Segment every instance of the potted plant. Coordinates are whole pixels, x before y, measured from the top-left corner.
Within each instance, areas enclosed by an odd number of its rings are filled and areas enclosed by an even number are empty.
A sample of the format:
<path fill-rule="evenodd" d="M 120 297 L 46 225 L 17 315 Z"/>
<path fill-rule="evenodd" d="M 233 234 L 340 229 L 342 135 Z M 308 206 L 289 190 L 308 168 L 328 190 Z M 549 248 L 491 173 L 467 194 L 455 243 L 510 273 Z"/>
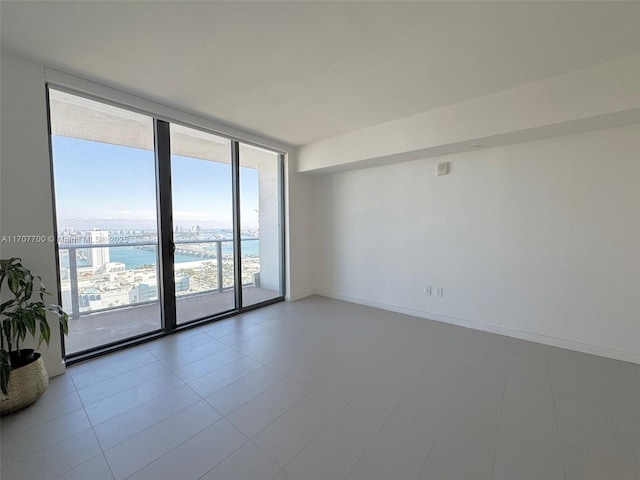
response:
<path fill-rule="evenodd" d="M 51 294 L 47 292 L 39 276 L 32 274 L 22 263 L 22 259 L 14 258 L 0 260 L 0 335 L 0 387 L 1 413 L 5 414 L 24 408 L 36 401 L 48 386 L 48 377 L 41 355 L 35 351 L 44 343 L 49 344 L 51 332 L 47 317 L 48 313 L 59 321 L 64 334 L 68 334 L 68 316 L 59 305 L 45 304 L 44 297 Z M 37 343 L 35 350 L 21 348 L 28 334 Z"/>

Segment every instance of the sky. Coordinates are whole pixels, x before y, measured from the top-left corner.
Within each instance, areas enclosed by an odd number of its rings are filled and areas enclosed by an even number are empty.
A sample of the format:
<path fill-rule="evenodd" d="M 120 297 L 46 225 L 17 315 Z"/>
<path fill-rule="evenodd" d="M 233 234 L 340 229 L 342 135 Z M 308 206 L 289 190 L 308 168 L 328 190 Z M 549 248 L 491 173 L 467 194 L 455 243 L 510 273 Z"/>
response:
<path fill-rule="evenodd" d="M 101 223 L 94 227 L 116 229 L 115 225 L 122 225 L 121 229 L 139 228 L 151 228 L 156 225 L 156 198 L 154 152 L 140 149 L 57 136 L 52 136 L 56 208 L 59 230 L 69 226 L 79 229 L 88 228 L 87 223 Z M 187 230 L 198 224 L 204 228 L 231 228 L 232 223 L 231 174 L 231 165 L 172 155 L 172 181 L 174 226 L 180 226 Z M 243 228 L 256 228 L 258 221 L 258 185 L 257 170 L 241 167 L 240 172 L 241 208 L 241 224 Z"/>

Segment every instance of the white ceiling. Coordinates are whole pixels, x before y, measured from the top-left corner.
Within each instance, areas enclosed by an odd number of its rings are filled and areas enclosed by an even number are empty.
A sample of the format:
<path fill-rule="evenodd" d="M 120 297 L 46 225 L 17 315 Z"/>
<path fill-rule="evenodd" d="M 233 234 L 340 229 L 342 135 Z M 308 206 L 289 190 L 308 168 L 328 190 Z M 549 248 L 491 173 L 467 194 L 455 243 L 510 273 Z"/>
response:
<path fill-rule="evenodd" d="M 1 1 L 1 47 L 62 70 L 292 145 L 300 145 L 557 75 L 640 52 L 640 2 L 281 2 L 101 1 Z"/>

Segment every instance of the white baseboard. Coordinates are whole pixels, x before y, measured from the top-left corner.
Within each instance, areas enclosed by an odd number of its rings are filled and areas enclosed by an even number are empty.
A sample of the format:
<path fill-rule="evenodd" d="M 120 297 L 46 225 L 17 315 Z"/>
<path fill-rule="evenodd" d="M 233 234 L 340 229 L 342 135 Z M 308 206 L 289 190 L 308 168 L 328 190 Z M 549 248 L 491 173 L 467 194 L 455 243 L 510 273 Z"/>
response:
<path fill-rule="evenodd" d="M 53 366 L 48 366 L 47 368 L 47 372 L 50 378 L 63 374 L 66 370 L 66 364 L 64 360 L 61 360 L 60 363 Z"/>
<path fill-rule="evenodd" d="M 541 334 L 513 329 L 427 311 L 374 301 L 367 299 L 323 291 L 316 291 L 315 294 L 327 297 L 408 315 L 479 330 L 543 344 L 575 351 L 633 363 L 640 364 L 640 353 L 625 351 L 603 346 L 589 344 L 568 339 L 553 337 Z"/>
<path fill-rule="evenodd" d="M 302 299 L 316 294 L 315 290 L 308 290 L 308 291 L 297 293 L 293 295 L 287 295 L 285 296 L 285 300 L 289 302 L 294 302 Z"/>

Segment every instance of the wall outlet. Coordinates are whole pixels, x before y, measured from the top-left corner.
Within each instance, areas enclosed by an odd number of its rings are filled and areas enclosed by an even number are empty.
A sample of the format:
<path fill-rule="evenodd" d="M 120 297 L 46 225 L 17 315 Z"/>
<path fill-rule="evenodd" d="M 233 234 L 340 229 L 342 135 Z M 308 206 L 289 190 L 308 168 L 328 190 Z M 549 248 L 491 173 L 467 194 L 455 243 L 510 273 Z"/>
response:
<path fill-rule="evenodd" d="M 445 296 L 443 294 L 443 288 L 437 288 L 436 291 L 436 295 L 437 297 L 441 297 Z"/>
<path fill-rule="evenodd" d="M 432 287 L 430 285 L 426 285 L 424 288 L 424 294 L 428 296 L 432 295 Z"/>

